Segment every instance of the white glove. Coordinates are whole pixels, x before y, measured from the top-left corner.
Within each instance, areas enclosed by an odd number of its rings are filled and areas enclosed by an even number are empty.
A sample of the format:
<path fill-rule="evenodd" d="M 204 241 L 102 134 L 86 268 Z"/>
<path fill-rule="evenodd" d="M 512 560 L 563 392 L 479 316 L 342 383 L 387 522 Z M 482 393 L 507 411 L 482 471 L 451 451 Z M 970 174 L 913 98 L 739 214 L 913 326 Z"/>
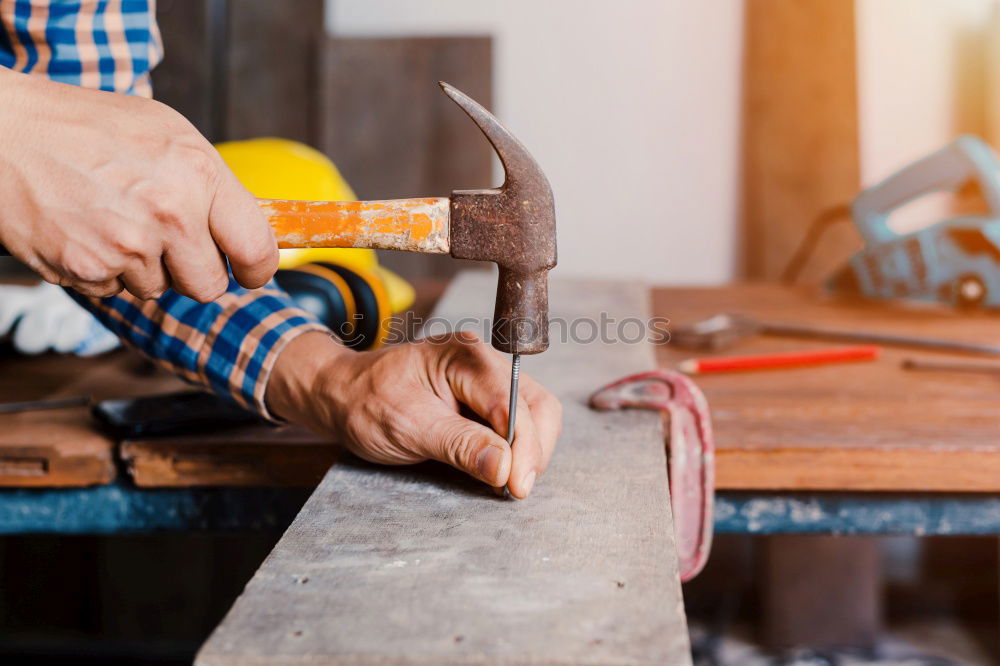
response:
<path fill-rule="evenodd" d="M 104 353 L 120 346 L 120 340 L 109 331 L 91 314 L 72 299 L 61 287 L 44 282 L 32 287 L 5 285 L 0 285 L 0 338 L 12 334 L 12 341 L 17 350 L 26 354 L 38 354 L 51 349 L 60 353 L 73 353 L 80 356 L 92 356 Z"/>

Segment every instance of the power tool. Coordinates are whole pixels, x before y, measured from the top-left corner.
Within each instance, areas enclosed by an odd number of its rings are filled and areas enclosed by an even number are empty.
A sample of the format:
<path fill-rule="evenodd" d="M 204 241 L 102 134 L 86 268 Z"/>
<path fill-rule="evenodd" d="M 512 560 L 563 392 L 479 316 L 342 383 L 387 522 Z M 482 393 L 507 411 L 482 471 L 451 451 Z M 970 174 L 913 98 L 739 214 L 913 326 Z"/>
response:
<path fill-rule="evenodd" d="M 941 149 L 908 166 L 857 196 L 850 207 L 850 214 L 866 245 L 828 283 L 832 289 L 857 291 L 869 298 L 882 300 L 900 298 L 952 303 L 963 307 L 1000 308 L 1000 164 L 991 148 L 978 137 L 966 135 L 959 137 Z M 889 215 L 896 209 L 926 194 L 936 191 L 955 190 L 970 183 L 977 185 L 987 210 L 985 214 L 955 216 L 908 234 L 897 233 L 889 227 Z"/>

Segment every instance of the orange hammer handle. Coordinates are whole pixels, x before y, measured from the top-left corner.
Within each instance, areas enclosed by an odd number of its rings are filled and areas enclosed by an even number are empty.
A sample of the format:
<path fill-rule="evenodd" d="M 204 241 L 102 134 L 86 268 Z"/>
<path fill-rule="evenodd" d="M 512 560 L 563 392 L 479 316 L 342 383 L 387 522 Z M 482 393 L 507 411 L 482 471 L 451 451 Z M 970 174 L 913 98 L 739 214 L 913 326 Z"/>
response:
<path fill-rule="evenodd" d="M 449 231 L 449 198 L 415 198 L 395 200 L 338 202 L 258 199 L 258 204 L 268 219 L 277 239 L 279 248 L 369 248 L 441 254 L 450 252 Z"/>

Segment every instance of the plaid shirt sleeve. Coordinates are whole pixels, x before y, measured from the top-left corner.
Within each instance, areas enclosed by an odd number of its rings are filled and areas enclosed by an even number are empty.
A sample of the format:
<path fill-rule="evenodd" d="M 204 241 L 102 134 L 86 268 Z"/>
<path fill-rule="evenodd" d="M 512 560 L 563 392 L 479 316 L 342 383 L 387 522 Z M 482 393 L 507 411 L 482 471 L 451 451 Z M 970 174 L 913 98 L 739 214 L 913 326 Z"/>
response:
<path fill-rule="evenodd" d="M 75 300 L 93 312 L 102 323 L 129 345 L 140 351 L 163 367 L 190 382 L 206 387 L 214 393 L 231 399 L 241 406 L 255 410 L 266 418 L 272 418 L 266 409 L 264 393 L 270 373 L 282 349 L 297 336 L 310 331 L 332 332 L 311 314 L 297 307 L 284 291 L 272 286 L 254 290 L 243 289 L 231 278 L 227 293 L 212 303 L 202 304 L 169 290 L 157 300 L 142 301 L 126 293 L 111 298 L 91 299 L 69 290 Z"/>
<path fill-rule="evenodd" d="M 281 350 L 296 336 L 309 331 L 331 331 L 308 313 L 297 307 L 284 292 L 273 286 L 255 290 L 245 290 L 231 279 L 227 293 L 215 302 L 203 305 L 171 291 L 154 301 L 141 301 L 125 293 L 107 299 L 89 299 L 70 291 L 71 295 L 125 342 L 177 375 L 270 418 L 263 399 L 267 380 Z M 151 96 L 149 73 L 162 57 L 161 41 L 155 20 L 155 0 L 0 0 L 0 66 L 47 77 L 56 81 L 127 94 Z"/>

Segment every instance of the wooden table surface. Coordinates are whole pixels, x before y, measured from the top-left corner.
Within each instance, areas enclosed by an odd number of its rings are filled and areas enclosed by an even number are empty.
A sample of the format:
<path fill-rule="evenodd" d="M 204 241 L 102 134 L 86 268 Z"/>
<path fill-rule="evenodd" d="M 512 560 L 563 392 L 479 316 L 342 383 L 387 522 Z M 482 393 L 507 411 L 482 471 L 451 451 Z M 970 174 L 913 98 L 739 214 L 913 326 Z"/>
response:
<path fill-rule="evenodd" d="M 718 489 L 944 491 L 1000 492 L 1000 375 L 905 371 L 899 367 L 903 358 L 979 361 L 973 357 L 886 348 L 880 361 L 820 367 L 702 376 L 697 379 L 711 405 L 717 444 L 717 485 Z M 815 291 L 767 285 L 746 285 L 721 288 L 653 288 L 653 313 L 678 325 L 725 311 L 746 313 L 776 320 L 983 342 L 1000 342 L 1000 315 L 982 313 L 960 314 L 946 308 L 860 303 L 820 297 Z M 300 436 L 290 443 L 285 432 L 266 435 L 295 449 L 294 460 L 273 471 L 259 433 L 225 442 L 217 436 L 132 443 L 121 448 L 131 473 L 140 485 L 313 485 L 334 453 L 318 440 Z M 0 486 L 90 485 L 109 482 L 115 473 L 115 443 L 95 430 L 86 407 L 0 416 Z M 100 398 L 153 393 L 184 388 L 184 383 L 160 373 L 143 372 L 135 356 L 122 351 L 96 360 L 47 355 L 31 359 L 0 354 L 0 402 L 85 394 Z M 760 336 L 723 353 L 744 353 L 814 348 L 837 343 Z M 699 353 L 662 346 L 657 349 L 658 364 L 667 367 Z"/>
<path fill-rule="evenodd" d="M 95 426 L 88 406 L 65 408 L 0 415 L 0 487 L 81 487 L 110 483 L 117 473 L 116 457 L 132 481 L 140 487 L 233 486 L 315 486 L 336 456 L 336 448 L 324 439 L 300 429 L 251 426 L 230 431 L 132 441 L 117 442 Z M 26 357 L 15 353 L 8 343 L 0 345 L 0 402 L 15 402 L 87 395 L 94 401 L 188 390 L 192 387 L 124 349 L 92 359 L 53 354 Z M 410 310 L 415 317 L 426 317 L 448 284 L 442 280 L 416 281 L 417 299 Z M 9 282 L 32 284 L 32 277 L 5 279 Z M 398 334 L 407 335 L 405 327 Z"/>
<path fill-rule="evenodd" d="M 112 482 L 116 474 L 116 441 L 98 429 L 90 415 L 88 405 L 0 415 L 0 487 L 79 487 Z M 97 400 L 115 397 L 146 395 L 181 389 L 186 385 L 180 380 L 157 371 L 134 354 L 124 351 L 114 352 L 98 358 L 85 359 L 67 355 L 47 354 L 35 357 L 23 357 L 5 347 L 0 353 L 0 402 L 16 402 L 82 396 Z"/>
<path fill-rule="evenodd" d="M 698 376 L 697 381 L 710 403 L 716 435 L 717 489 L 760 489 L 902 491 L 1000 491 L 1000 375 L 903 370 L 902 359 L 919 358 L 989 363 L 992 359 L 887 347 L 878 361 L 802 368 Z M 984 343 L 1000 343 L 1000 315 L 982 312 L 962 313 L 939 306 L 906 306 L 854 301 L 825 296 L 813 289 L 794 289 L 773 285 L 747 285 L 722 288 L 656 288 L 653 292 L 654 314 L 671 319 L 671 327 L 723 312 L 745 313 L 766 320 L 890 333 L 929 336 Z M 758 336 L 715 355 L 789 351 L 837 345 L 841 343 Z M 661 345 L 656 355 L 659 365 L 670 368 L 686 357 L 714 355 Z"/>

